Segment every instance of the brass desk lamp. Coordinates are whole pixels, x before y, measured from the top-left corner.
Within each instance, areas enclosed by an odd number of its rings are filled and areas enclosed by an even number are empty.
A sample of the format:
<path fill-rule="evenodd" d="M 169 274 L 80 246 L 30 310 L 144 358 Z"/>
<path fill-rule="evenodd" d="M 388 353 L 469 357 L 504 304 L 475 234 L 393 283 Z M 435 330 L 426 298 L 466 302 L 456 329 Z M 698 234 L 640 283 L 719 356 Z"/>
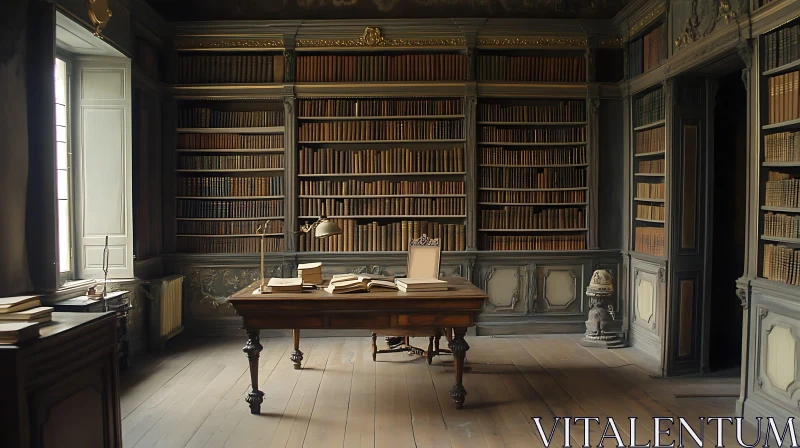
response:
<path fill-rule="evenodd" d="M 310 224 L 306 222 L 295 234 L 304 233 L 310 233 L 313 229 L 315 238 L 323 239 L 332 236 L 337 235 L 342 233 L 341 228 L 334 222 L 328 219 L 326 215 L 322 214 L 316 221 Z M 264 225 L 257 228 L 257 233 L 261 235 L 260 279 L 260 289 L 261 293 L 265 293 L 267 286 L 265 283 L 265 269 L 264 265 L 265 239 L 269 222 L 274 220 L 266 220 Z"/>

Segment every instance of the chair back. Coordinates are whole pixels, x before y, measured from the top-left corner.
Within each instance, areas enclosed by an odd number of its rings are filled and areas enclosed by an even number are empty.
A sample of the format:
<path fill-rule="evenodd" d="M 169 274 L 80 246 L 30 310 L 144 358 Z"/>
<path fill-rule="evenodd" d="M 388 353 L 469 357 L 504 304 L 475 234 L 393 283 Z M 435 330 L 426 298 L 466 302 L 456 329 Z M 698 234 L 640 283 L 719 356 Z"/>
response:
<path fill-rule="evenodd" d="M 437 238 L 430 238 L 424 234 L 418 238 L 409 241 L 407 268 L 407 278 L 439 278 L 441 251 L 440 240 Z"/>

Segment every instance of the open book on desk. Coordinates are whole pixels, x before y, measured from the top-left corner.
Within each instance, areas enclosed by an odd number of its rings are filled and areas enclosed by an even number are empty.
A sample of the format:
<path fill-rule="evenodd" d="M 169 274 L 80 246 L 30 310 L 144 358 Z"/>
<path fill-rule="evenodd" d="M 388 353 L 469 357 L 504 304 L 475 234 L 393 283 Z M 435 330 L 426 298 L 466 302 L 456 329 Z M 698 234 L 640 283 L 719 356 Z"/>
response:
<path fill-rule="evenodd" d="M 361 292 L 365 292 L 374 289 L 386 289 L 397 290 L 397 285 L 393 282 L 394 278 L 374 275 L 339 274 L 333 276 L 325 290 L 330 293 L 336 294 L 340 293 Z"/>

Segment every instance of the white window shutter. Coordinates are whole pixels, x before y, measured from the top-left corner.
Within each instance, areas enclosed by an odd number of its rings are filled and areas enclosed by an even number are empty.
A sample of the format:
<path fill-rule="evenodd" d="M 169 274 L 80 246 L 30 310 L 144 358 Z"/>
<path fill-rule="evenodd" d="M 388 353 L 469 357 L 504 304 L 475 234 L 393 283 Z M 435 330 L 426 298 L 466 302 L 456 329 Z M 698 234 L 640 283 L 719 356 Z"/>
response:
<path fill-rule="evenodd" d="M 75 266 L 77 279 L 102 279 L 105 240 L 108 235 L 108 278 L 133 278 L 132 163 L 132 111 L 131 64 L 128 58 L 87 57 L 76 60 L 72 86 L 73 124 L 73 181 L 75 196 Z"/>

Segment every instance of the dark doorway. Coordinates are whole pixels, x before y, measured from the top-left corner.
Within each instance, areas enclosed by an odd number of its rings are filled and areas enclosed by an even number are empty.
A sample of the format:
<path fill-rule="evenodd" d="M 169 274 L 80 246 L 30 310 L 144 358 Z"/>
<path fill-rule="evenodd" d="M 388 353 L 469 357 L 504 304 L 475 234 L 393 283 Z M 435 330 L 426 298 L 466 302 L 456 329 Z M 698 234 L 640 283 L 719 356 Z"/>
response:
<path fill-rule="evenodd" d="M 720 83 L 714 113 L 714 150 L 712 262 L 710 328 L 709 366 L 712 372 L 740 366 L 741 358 L 743 310 L 736 295 L 735 281 L 742 276 L 744 263 L 746 214 L 747 126 L 746 106 L 747 96 L 740 72 L 736 71 L 719 79 Z"/>

